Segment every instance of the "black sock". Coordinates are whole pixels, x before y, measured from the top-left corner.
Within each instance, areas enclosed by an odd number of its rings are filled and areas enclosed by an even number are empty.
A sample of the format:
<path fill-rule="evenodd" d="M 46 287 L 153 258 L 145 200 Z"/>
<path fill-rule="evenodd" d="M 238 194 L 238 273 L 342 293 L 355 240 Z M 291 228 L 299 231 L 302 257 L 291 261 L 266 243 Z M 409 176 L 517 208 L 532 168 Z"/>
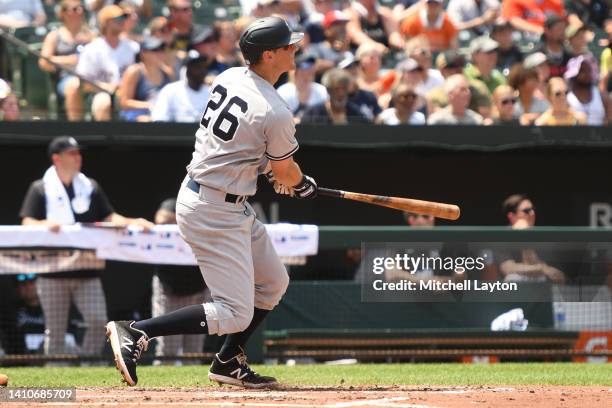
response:
<path fill-rule="evenodd" d="M 198 304 L 185 307 L 161 316 L 156 317 L 136 322 L 133 325 L 134 328 L 144 331 L 150 338 L 161 336 L 184 334 L 208 334 L 208 328 L 206 324 L 206 315 L 202 304 Z"/>
<path fill-rule="evenodd" d="M 269 310 L 254 308 L 253 318 L 249 326 L 244 331 L 227 335 L 224 343 L 218 354 L 220 359 L 223 361 L 227 361 L 238 354 L 242 352 L 249 338 L 255 330 L 264 319 L 269 312 Z"/>

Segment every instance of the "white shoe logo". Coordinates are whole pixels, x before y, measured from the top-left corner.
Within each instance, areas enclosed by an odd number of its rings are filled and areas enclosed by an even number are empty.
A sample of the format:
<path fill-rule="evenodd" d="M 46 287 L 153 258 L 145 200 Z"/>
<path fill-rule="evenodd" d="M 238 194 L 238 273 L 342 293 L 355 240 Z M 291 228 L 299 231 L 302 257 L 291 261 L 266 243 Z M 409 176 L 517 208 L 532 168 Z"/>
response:
<path fill-rule="evenodd" d="M 121 343 L 121 348 L 125 348 L 130 352 L 132 352 L 132 349 L 129 347 L 132 346 L 134 344 L 132 340 L 124 336 L 123 337 L 124 342 Z"/>
<path fill-rule="evenodd" d="M 246 376 L 248 375 L 248 372 L 243 374 L 242 375 L 241 370 L 242 369 L 238 368 L 237 369 L 231 372 L 230 375 L 235 375 L 233 374 L 237 373 L 236 376 L 237 379 L 241 380 Z"/>

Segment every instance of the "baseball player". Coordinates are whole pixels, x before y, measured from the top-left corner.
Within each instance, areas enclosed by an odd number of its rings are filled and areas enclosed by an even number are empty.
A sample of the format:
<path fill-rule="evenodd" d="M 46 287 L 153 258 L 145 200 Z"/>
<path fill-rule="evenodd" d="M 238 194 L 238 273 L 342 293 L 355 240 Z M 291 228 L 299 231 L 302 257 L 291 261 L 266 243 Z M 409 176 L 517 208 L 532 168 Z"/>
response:
<path fill-rule="evenodd" d="M 244 351 L 246 342 L 268 313 L 278 304 L 288 285 L 288 274 L 275 251 L 263 224 L 255 218 L 255 212 L 246 199 L 255 194 L 258 174 L 265 174 L 277 192 L 301 199 L 315 198 L 318 186 L 311 177 L 304 175 L 292 156 L 298 149 L 291 111 L 273 87 L 281 75 L 295 67 L 294 57 L 304 33 L 293 32 L 281 17 L 266 17 L 252 22 L 241 36 L 239 44 L 248 67 L 231 68 L 216 77 L 211 87 L 211 96 L 205 109 L 196 135 L 195 150 L 185 178 L 178 193 L 176 215 L 181 235 L 191 246 L 211 294 L 212 302 L 188 306 L 164 315 L 141 321 L 112 321 L 107 324 L 107 335 L 112 347 L 117 367 L 129 385 L 137 384 L 136 363 L 152 337 L 180 334 L 227 334 L 226 340 L 209 369 L 208 377 L 211 381 L 253 388 L 269 387 L 277 384 L 276 379 L 258 374 L 249 367 Z"/>

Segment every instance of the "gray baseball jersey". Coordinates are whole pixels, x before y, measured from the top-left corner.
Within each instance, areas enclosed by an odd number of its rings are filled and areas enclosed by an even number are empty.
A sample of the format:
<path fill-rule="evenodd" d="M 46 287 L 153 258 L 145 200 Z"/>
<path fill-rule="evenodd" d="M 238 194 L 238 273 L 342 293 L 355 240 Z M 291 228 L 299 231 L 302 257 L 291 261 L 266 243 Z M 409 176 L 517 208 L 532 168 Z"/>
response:
<path fill-rule="evenodd" d="M 295 137 L 295 128 L 291 112 L 287 105 L 271 84 L 246 67 L 230 68 L 217 76 L 212 85 L 210 99 L 205 109 L 196 138 L 195 149 L 191 162 L 187 168 L 189 176 L 201 185 L 238 195 L 255 195 L 258 178 L 267 164 L 268 160 L 283 160 L 294 154 L 299 147 Z"/>

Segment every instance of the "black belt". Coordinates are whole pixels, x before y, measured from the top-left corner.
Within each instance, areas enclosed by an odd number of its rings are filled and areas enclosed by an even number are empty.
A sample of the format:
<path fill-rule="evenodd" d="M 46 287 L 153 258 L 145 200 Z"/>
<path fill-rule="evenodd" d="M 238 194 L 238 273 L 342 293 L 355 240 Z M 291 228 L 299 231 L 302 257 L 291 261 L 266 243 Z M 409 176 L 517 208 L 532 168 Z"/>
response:
<path fill-rule="evenodd" d="M 200 190 L 200 185 L 194 180 L 190 178 L 189 179 L 189 180 L 186 185 L 186 186 L 194 192 L 199 194 Z M 229 193 L 226 193 L 225 198 L 225 202 L 236 204 L 240 199 L 244 197 Z"/>

